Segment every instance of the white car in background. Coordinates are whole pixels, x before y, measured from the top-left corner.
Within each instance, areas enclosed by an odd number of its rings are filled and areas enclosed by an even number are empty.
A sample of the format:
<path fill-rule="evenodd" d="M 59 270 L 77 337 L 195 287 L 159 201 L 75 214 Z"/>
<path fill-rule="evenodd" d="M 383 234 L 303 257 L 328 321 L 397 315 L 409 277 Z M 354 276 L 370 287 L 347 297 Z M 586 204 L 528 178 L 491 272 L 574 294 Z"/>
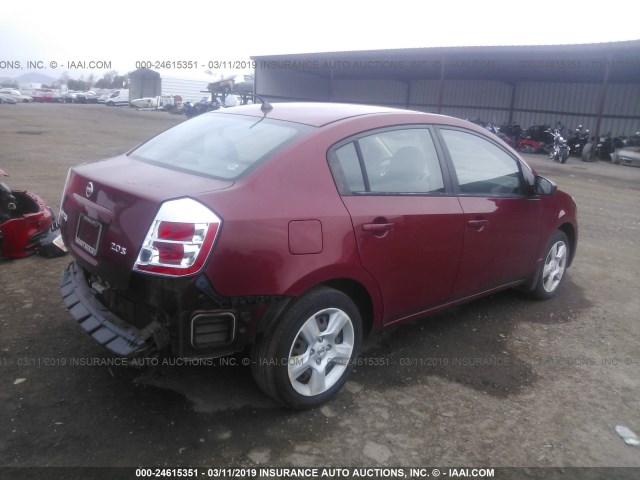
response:
<path fill-rule="evenodd" d="M 10 98 L 14 99 L 18 103 L 25 103 L 32 102 L 33 98 L 27 95 L 23 95 L 19 90 L 7 88 L 2 88 L 4 89 L 0 89 L 0 95 L 4 98 Z"/>
<path fill-rule="evenodd" d="M 99 96 L 97 100 L 99 104 L 105 104 L 113 92 L 111 91 L 107 91 Z"/>

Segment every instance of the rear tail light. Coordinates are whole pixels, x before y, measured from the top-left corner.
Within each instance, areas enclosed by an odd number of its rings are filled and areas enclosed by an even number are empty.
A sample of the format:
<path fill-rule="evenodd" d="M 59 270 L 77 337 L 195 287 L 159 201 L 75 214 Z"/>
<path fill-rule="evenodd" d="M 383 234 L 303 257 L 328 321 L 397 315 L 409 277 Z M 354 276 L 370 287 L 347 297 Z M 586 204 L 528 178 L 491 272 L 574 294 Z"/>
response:
<path fill-rule="evenodd" d="M 185 198 L 177 200 L 173 200 L 163 203 L 150 228 L 141 248 L 134 266 L 134 270 L 169 276 L 182 276 L 194 274 L 202 268 L 212 249 L 222 222 L 218 216 L 202 204 L 192 199 Z"/>

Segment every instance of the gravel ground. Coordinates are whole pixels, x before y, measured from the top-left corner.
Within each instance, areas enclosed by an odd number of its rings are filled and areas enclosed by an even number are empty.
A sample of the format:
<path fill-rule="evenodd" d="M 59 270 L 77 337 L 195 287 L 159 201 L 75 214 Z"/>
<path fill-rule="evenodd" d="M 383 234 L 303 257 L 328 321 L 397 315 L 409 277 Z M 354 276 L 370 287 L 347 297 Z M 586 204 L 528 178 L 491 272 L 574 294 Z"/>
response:
<path fill-rule="evenodd" d="M 235 366 L 195 367 L 165 365 L 144 369 L 103 365 L 110 356 L 81 331 L 63 307 L 57 286 L 68 257 L 49 260 L 38 257 L 0 263 L 0 466 L 396 466 L 640 466 L 640 449 L 625 444 L 613 430 L 620 423 L 640 433 L 640 341 L 638 279 L 640 275 L 640 169 L 570 159 L 566 165 L 554 164 L 541 155 L 526 157 L 537 170 L 577 198 L 580 232 L 577 257 L 557 298 L 537 303 L 512 290 L 377 334 L 367 340 L 362 362 L 336 400 L 319 409 L 298 414 L 282 409 L 261 394 L 238 355 Z M 37 192 L 56 210 L 68 167 L 124 152 L 146 138 L 184 119 L 178 116 L 97 105 L 24 105 L 0 105 L 0 167 L 10 172 L 9 185 Z"/>

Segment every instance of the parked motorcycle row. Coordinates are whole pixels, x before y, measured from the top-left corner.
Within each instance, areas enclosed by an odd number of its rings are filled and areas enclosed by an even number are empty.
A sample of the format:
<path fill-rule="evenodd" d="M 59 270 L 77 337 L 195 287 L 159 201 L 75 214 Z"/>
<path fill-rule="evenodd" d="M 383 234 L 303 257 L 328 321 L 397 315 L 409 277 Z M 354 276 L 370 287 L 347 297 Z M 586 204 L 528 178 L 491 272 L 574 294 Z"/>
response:
<path fill-rule="evenodd" d="M 189 101 L 185 102 L 182 107 L 182 112 L 189 118 L 211 111 L 218 110 L 218 109 L 253 103 L 251 94 L 221 93 L 216 94 L 212 94 L 204 97 L 198 102 L 193 103 Z"/>
<path fill-rule="evenodd" d="M 506 124 L 498 126 L 492 123 L 472 119 L 471 121 L 485 128 L 495 134 L 513 148 L 524 153 L 546 153 L 551 160 L 564 164 L 570 156 L 580 157 L 584 162 L 593 159 L 629 164 L 619 159 L 627 157 L 618 155 L 619 150 L 634 150 L 640 146 L 640 131 L 631 136 L 614 136 L 609 132 L 599 137 L 597 143 L 589 130 L 580 125 L 564 134 L 565 128 L 559 121 L 554 127 L 547 125 L 536 125 L 523 130 L 518 124 Z M 595 148 L 595 152 L 591 151 Z"/>

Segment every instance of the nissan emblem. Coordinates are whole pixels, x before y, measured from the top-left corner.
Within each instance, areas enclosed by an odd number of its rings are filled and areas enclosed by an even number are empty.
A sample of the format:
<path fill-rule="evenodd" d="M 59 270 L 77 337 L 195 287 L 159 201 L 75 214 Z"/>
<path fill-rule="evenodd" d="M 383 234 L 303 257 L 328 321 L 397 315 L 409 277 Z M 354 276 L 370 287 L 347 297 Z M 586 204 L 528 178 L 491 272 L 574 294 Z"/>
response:
<path fill-rule="evenodd" d="M 89 182 L 86 187 L 86 193 L 85 191 L 86 197 L 90 197 L 93 193 L 94 189 L 93 183 L 91 182 Z"/>

